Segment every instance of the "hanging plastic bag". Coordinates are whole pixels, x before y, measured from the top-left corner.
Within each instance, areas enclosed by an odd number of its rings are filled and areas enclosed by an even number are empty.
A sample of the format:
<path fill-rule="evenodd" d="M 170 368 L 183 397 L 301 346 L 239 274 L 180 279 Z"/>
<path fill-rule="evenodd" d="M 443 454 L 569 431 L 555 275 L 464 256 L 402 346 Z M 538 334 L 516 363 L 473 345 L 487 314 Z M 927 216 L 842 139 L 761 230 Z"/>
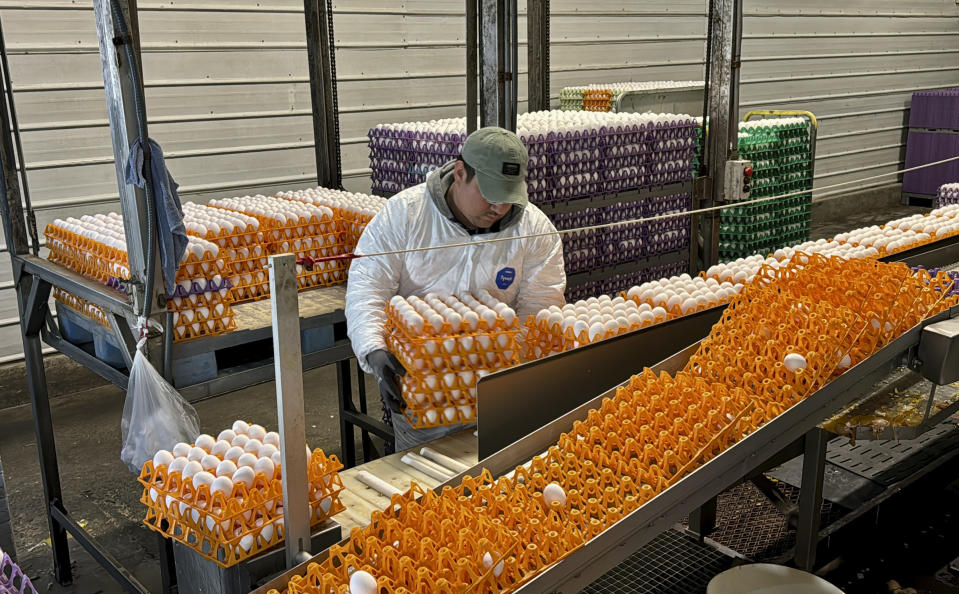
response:
<path fill-rule="evenodd" d="M 139 474 L 144 463 L 152 458 L 159 449 L 171 450 L 177 442 L 191 443 L 199 433 L 199 420 L 195 409 L 156 371 L 142 351 L 146 339 L 141 339 L 138 344 L 129 377 L 127 394 L 122 414 L 121 425 L 122 446 L 121 459 L 133 473 Z"/>

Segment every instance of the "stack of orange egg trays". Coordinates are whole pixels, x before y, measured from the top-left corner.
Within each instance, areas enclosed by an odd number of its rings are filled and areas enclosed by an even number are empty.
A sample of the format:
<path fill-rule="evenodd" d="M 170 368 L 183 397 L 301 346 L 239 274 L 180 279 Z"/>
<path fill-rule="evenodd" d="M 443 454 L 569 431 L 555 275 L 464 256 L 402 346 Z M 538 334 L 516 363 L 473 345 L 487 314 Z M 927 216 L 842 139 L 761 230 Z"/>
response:
<path fill-rule="evenodd" d="M 103 309 L 58 287 L 54 286 L 52 292 L 55 300 L 78 313 L 86 317 L 95 321 L 101 325 L 109 328 L 110 324 Z"/>
<path fill-rule="evenodd" d="M 268 256 L 285 253 L 295 253 L 298 258 L 318 258 L 345 254 L 348 237 L 342 220 L 337 216 L 311 214 L 308 218 L 301 216 L 294 222 L 281 222 L 280 219 L 244 206 L 242 201 L 212 201 L 211 206 L 243 213 L 258 219 L 262 241 L 260 245 L 235 250 L 234 269 L 239 277 L 239 283 L 235 290 L 238 302 L 251 301 L 269 297 L 269 287 Z M 297 265 L 298 288 L 302 290 L 345 283 L 348 263 L 345 259 L 316 263 L 311 266 Z M 284 203 L 293 202 L 274 197 L 269 199 Z M 313 207 L 309 204 L 300 203 L 304 207 Z"/>
<path fill-rule="evenodd" d="M 612 91 L 609 89 L 588 89 L 583 91 L 583 110 L 588 111 L 607 112 L 611 111 L 611 105 Z"/>
<path fill-rule="evenodd" d="M 245 224 L 234 224 L 232 229 L 221 225 L 216 232 L 208 226 L 199 227 L 204 232 L 198 233 L 195 226 L 187 224 L 187 233 L 199 237 L 216 244 L 220 249 L 220 253 L 226 265 L 226 271 L 224 277 L 230 280 L 231 302 L 241 302 L 253 300 L 260 296 L 252 293 L 254 289 L 263 279 L 254 277 L 257 271 L 265 271 L 267 264 L 265 249 L 263 245 L 263 233 L 259 232 L 257 219 Z M 189 203 L 184 206 L 187 222 L 193 212 L 205 213 L 210 212 L 209 218 L 215 218 L 217 212 L 223 212 L 223 209 Z"/>
<path fill-rule="evenodd" d="M 943 297 L 951 282 L 943 275 L 911 274 L 905 266 L 803 254 L 782 267 L 765 266 L 737 296 L 683 370 L 673 375 L 645 369 L 589 413 L 544 454 L 495 481 L 487 471 L 437 495 L 414 488 L 405 494 L 393 496 L 390 506 L 366 528 L 354 530 L 349 543 L 321 564 L 311 564 L 305 577 L 292 580 L 287 590 L 291 594 L 313 592 L 346 594 L 350 570 L 361 570 L 373 576 L 377 593 L 466 591 L 476 582 L 484 592 L 512 591 L 580 546 L 794 404 L 811 395 L 848 366 L 866 357 L 910 326 L 956 302 Z M 477 529 L 489 542 L 463 550 L 456 522 L 468 515 L 477 522 L 487 517 L 511 536 L 515 542 L 498 541 Z M 473 570 L 453 575 L 462 582 L 422 571 L 430 581 L 418 581 L 417 566 L 437 557 L 430 552 L 443 545 L 451 547 L 458 566 Z M 447 527 L 446 531 L 420 521 L 415 506 L 428 506 Z M 483 554 L 482 568 L 494 571 L 476 576 L 476 558 Z M 429 538 L 428 548 L 417 547 Z"/>
<path fill-rule="evenodd" d="M 202 337 L 217 335 L 234 330 L 236 326 L 232 304 L 234 297 L 230 288 L 226 287 L 223 280 L 229 277 L 231 263 L 229 251 L 221 248 L 216 255 L 199 245 L 189 246 L 177 272 L 177 291 L 167 299 L 167 309 L 173 312 L 173 329 L 175 342 Z M 201 238 L 213 242 L 208 236 Z"/>
<path fill-rule="evenodd" d="M 491 372 L 516 365 L 519 361 L 519 348 L 516 338 L 519 328 L 515 313 L 504 304 L 495 301 L 487 293 L 478 300 L 471 295 L 441 296 L 429 294 L 424 299 L 395 297 L 387 305 L 387 344 L 390 351 L 400 360 L 407 372 L 401 379 L 402 395 L 407 407 L 404 413 L 413 428 L 422 428 L 475 422 L 476 383 Z"/>
<path fill-rule="evenodd" d="M 106 284 L 111 277 L 128 281 L 130 277 L 127 252 L 123 249 L 111 246 L 82 235 L 79 231 L 84 224 L 71 218 L 64 221 L 59 220 L 47 225 L 44 231 L 47 246 L 50 252 L 48 259 L 85 277 Z"/>
<path fill-rule="evenodd" d="M 282 542 L 284 535 L 282 468 L 277 464 L 272 477 L 258 472 L 249 486 L 238 480 L 233 485 L 231 492 L 213 491 L 210 485 L 198 483 L 178 470 L 170 471 L 166 465 L 156 465 L 152 459 L 144 464 L 138 480 L 144 488 L 140 501 L 148 508 L 144 522 L 147 527 L 181 543 L 224 568 L 229 567 Z M 309 501 L 312 526 L 346 509 L 338 497 L 343 487 L 338 472 L 343 466 L 334 455 L 326 456 L 322 450 L 314 449 L 308 459 Z M 222 462 L 224 455 L 209 454 Z"/>

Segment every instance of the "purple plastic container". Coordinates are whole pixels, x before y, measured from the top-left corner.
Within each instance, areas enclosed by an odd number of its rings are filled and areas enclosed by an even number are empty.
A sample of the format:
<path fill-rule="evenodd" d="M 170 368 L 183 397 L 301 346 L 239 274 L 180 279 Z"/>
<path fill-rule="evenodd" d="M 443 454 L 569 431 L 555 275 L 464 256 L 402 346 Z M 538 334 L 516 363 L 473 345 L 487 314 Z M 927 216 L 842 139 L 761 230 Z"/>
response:
<path fill-rule="evenodd" d="M 4 553 L 0 559 L 0 594 L 37 594 L 37 591 L 28 577 L 22 573 L 20 569 L 9 556 Z"/>

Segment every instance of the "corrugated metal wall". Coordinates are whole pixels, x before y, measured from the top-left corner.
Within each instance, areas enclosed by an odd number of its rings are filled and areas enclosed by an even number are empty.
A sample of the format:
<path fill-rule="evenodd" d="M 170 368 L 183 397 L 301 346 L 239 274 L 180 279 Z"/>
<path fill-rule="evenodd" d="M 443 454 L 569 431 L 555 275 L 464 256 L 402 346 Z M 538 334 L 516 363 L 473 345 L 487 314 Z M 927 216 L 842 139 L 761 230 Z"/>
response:
<path fill-rule="evenodd" d="M 194 0 L 185 2 L 140 2 L 140 19 L 151 133 L 163 146 L 184 198 L 195 200 L 310 185 L 315 169 L 301 0 Z M 902 127 L 912 89 L 959 86 L 959 8 L 953 0 L 871 0 L 782 2 L 746 0 L 742 108 L 799 108 L 813 110 L 821 119 L 816 182 L 819 186 L 897 170 L 904 154 Z M 116 209 L 116 189 L 91 0 L 0 0 L 0 13 L 8 46 L 30 184 L 41 227 L 54 218 Z M 366 131 L 379 122 L 422 120 L 464 113 L 464 14 L 461 0 L 342 0 L 334 6 L 345 184 L 355 191 L 369 191 Z M 668 4 L 634 0 L 605 1 L 584 10 L 582 2 L 551 0 L 551 91 L 555 99 L 563 86 L 593 82 L 702 78 L 706 16 L 705 0 L 678 0 Z M 0 359 L 21 352 L 6 258 L 0 265 Z M 525 109 L 525 18 L 520 16 L 520 110 Z"/>

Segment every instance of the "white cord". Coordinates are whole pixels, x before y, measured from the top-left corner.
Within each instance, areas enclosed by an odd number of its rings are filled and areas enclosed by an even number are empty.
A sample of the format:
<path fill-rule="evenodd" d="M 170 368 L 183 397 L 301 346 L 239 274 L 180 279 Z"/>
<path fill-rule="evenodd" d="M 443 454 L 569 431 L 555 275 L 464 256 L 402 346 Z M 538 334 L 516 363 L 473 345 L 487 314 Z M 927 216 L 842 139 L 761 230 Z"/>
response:
<path fill-rule="evenodd" d="M 499 242 L 555 236 L 584 231 L 613 228 L 643 222 L 648 222 L 711 212 L 787 198 L 800 195 L 817 193 L 826 190 L 852 185 L 860 185 L 864 182 L 902 174 L 958 160 L 959 155 L 945 159 L 893 172 L 879 174 L 851 181 L 837 183 L 814 189 L 797 191 L 781 195 L 725 204 L 696 210 L 664 214 L 650 217 L 612 222 L 570 229 L 525 235 L 493 238 L 474 241 L 370 253 L 366 254 L 353 253 L 352 258 L 360 258 L 403 254 L 495 243 Z M 845 192 L 833 192 L 820 197 L 820 202 L 844 196 Z"/>

